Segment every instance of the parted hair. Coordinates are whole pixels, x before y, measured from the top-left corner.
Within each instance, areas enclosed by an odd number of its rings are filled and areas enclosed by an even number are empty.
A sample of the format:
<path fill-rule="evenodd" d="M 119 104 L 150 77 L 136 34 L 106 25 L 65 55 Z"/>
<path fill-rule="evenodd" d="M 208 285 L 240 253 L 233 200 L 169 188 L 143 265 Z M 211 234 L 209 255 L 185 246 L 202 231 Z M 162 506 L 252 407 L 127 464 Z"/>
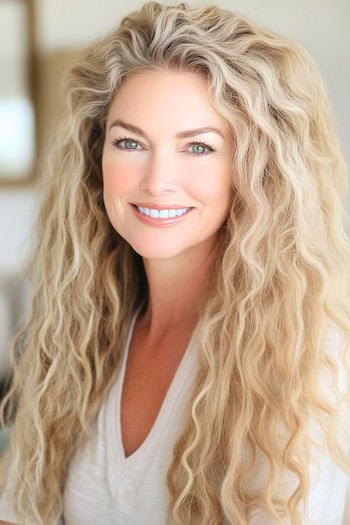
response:
<path fill-rule="evenodd" d="M 141 256 L 112 228 L 104 206 L 101 160 L 108 109 L 124 78 L 145 70 L 198 71 L 207 77 L 212 105 L 228 121 L 235 145 L 232 160 L 232 202 L 222 233 L 212 287 L 201 309 L 195 335 L 199 365 L 167 472 L 168 518 L 179 524 L 194 524 L 248 523 L 256 511 L 263 510 L 277 523 L 302 524 L 301 506 L 310 488 L 311 447 L 316 445 L 308 430 L 311 419 L 319 423 L 321 437 L 334 461 L 350 475 L 350 461 L 339 442 L 340 404 L 349 401 L 349 390 L 339 388 L 339 372 L 349 375 L 350 329 L 350 244 L 345 230 L 348 219 L 344 200 L 348 186 L 348 173 L 325 85 L 311 55 L 299 44 L 233 12 L 211 5 L 191 8 L 185 4 L 167 5 L 151 2 L 124 17 L 114 30 L 78 51 L 64 84 L 67 112 L 49 147 L 37 186 L 43 195 L 33 234 L 33 250 L 26 270 L 33 290 L 29 314 L 14 339 L 10 352 L 13 376 L 10 388 L 1 405 L 1 423 L 11 428 L 9 448 L 0 460 L 2 485 L 9 465 L 14 483 L 13 502 L 20 524 L 54 525 L 63 511 L 63 491 L 70 460 L 85 440 L 93 439 L 92 423 L 112 383 L 133 314 L 148 300 L 148 286 Z M 265 465 L 266 478 L 262 486 L 251 488 L 259 465 Z M 324 378 L 330 376 L 331 395 L 323 394 Z M 293 477 L 293 485 L 279 483 L 280 476 Z M 337 334 L 337 345 L 329 345 L 329 333 Z"/>

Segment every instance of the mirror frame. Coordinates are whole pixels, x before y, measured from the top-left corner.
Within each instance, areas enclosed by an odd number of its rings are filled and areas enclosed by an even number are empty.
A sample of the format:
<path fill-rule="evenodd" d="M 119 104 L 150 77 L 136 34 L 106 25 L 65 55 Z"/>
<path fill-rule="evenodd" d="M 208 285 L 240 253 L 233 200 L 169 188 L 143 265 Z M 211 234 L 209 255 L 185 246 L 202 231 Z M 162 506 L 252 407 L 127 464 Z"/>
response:
<path fill-rule="evenodd" d="M 27 11 L 27 30 L 28 61 L 26 66 L 28 81 L 28 98 L 32 101 L 34 114 L 34 158 L 32 166 L 26 175 L 17 178 L 3 177 L 0 176 L 0 189 L 22 187 L 34 182 L 35 178 L 36 166 L 38 155 L 38 115 L 37 92 L 37 70 L 36 39 L 37 35 L 36 30 L 35 0 L 11 0 L 14 2 L 20 2 L 25 4 Z"/>

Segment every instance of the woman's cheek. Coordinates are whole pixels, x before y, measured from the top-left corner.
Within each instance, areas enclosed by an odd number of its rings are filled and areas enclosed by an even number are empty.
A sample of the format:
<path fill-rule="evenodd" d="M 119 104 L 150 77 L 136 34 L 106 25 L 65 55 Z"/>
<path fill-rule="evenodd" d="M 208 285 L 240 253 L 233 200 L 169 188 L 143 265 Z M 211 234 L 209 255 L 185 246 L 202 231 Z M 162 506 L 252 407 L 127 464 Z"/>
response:
<path fill-rule="evenodd" d="M 213 201 L 222 199 L 223 194 L 227 193 L 230 178 L 230 174 L 227 169 L 227 165 L 223 166 L 222 163 L 211 163 L 209 162 L 191 169 L 186 178 L 187 182 L 186 186 L 189 192 L 203 202 Z"/>
<path fill-rule="evenodd" d="M 139 175 L 139 170 L 127 162 L 118 162 L 106 161 L 103 165 L 103 178 L 105 189 L 108 192 L 114 195 L 124 195 L 135 188 L 135 184 Z"/>

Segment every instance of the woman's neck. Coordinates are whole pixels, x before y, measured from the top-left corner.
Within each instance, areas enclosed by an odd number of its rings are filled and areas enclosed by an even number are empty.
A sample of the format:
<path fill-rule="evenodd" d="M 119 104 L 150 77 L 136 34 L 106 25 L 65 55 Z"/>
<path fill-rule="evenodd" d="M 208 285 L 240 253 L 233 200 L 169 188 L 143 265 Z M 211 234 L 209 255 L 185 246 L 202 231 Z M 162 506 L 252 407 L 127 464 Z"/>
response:
<path fill-rule="evenodd" d="M 148 282 L 149 292 L 149 300 L 146 312 L 142 317 L 139 322 L 151 340 L 160 340 L 166 333 L 195 326 L 198 319 L 200 305 L 207 295 L 209 291 L 212 279 L 212 269 L 216 253 L 215 244 L 203 243 L 203 245 L 196 246 L 196 250 L 183 253 L 171 260 L 157 259 L 151 260 L 145 259 L 144 264 Z"/>

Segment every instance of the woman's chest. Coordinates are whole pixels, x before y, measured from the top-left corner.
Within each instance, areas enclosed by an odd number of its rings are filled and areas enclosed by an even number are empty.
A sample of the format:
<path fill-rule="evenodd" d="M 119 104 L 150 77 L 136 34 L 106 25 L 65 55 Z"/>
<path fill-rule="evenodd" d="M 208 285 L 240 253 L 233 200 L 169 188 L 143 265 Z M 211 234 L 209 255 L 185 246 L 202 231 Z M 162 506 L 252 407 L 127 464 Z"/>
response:
<path fill-rule="evenodd" d="M 126 364 L 121 399 L 121 413 L 120 418 L 122 439 L 125 457 L 130 456 L 139 448 L 146 439 L 155 423 L 183 356 L 185 350 L 175 352 L 171 355 L 167 352 L 163 356 L 159 355 L 151 357 L 151 353 L 147 354 L 147 350 L 142 351 L 134 346 L 130 351 Z"/>

